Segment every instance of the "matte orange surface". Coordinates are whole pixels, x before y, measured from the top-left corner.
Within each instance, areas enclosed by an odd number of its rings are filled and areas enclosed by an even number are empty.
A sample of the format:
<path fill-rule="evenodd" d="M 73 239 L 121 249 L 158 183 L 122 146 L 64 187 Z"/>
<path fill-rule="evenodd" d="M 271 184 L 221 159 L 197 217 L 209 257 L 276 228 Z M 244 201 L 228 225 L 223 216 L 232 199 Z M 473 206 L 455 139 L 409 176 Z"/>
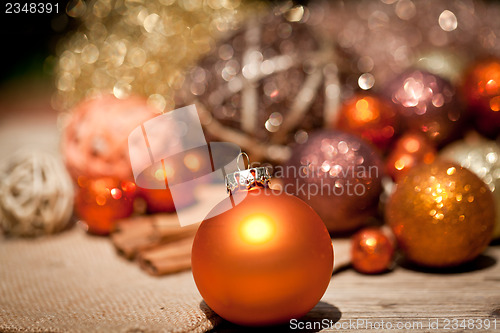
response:
<path fill-rule="evenodd" d="M 255 326 L 284 323 L 293 318 L 301 317 L 311 310 L 319 301 L 328 287 L 333 269 L 333 248 L 327 229 L 317 214 L 306 204 L 298 198 L 267 189 L 247 192 L 247 197 L 235 207 L 202 223 L 195 237 L 192 254 L 192 271 L 197 286 L 206 303 L 217 313 L 225 319 L 237 324 Z M 229 203 L 229 197 L 213 209 L 219 211 Z"/>

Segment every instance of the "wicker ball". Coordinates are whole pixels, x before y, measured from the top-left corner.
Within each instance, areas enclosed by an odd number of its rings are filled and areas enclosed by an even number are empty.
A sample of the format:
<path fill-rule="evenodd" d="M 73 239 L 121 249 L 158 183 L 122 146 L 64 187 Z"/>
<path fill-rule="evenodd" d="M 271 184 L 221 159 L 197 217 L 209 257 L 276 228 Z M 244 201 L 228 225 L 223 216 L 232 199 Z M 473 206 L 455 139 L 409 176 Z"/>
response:
<path fill-rule="evenodd" d="M 22 150 L 7 158 L 0 168 L 0 226 L 5 234 L 15 236 L 36 236 L 58 232 L 65 228 L 70 220 L 73 206 L 73 189 L 71 180 L 62 162 L 56 156 L 51 153 L 35 150 Z"/>
<path fill-rule="evenodd" d="M 296 12 L 271 13 L 267 16 L 250 19 L 245 26 L 230 38 L 220 42 L 214 51 L 201 60 L 189 73 L 182 89 L 176 93 L 176 105 L 181 106 L 196 102 L 206 134 L 215 141 L 230 141 L 237 144 L 250 155 L 251 160 L 265 160 L 275 162 L 282 162 L 288 159 L 290 151 L 288 144 L 295 142 L 303 143 L 311 130 L 319 128 L 333 116 L 338 99 L 338 70 L 334 62 L 333 42 L 330 37 L 324 38 L 318 29 L 323 18 L 311 9 L 311 15 Z"/>
<path fill-rule="evenodd" d="M 158 110 L 147 105 L 146 100 L 139 97 L 132 97 L 121 100 L 111 95 L 107 95 L 92 99 L 85 100 L 76 106 L 71 115 L 69 122 L 64 131 L 62 141 L 62 147 L 66 165 L 72 177 L 76 182 L 79 176 L 89 178 L 112 177 L 123 180 L 133 180 L 128 151 L 128 136 L 132 130 L 145 121 L 155 116 Z"/>

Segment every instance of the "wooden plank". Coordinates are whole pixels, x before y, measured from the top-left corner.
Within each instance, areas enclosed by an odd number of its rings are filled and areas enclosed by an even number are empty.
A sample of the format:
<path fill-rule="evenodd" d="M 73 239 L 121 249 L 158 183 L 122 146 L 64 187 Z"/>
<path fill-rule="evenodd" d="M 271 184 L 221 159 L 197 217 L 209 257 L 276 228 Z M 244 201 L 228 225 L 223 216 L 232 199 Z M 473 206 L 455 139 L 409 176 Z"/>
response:
<path fill-rule="evenodd" d="M 330 285 L 321 302 L 308 314 L 299 321 L 306 325 L 317 325 L 308 332 L 376 331 L 381 332 L 390 331 L 390 327 L 395 331 L 398 326 L 404 330 L 404 324 L 409 325 L 405 331 L 410 332 L 479 332 L 500 332 L 500 266 L 497 262 L 500 258 L 500 245 L 489 247 L 485 253 L 476 260 L 462 268 L 444 271 L 423 270 L 406 264 L 398 265 L 390 272 L 379 275 L 363 275 L 356 272 L 351 268 L 337 270 L 333 275 Z M 236 332 L 253 332 L 254 330 L 224 322 L 212 331 L 221 333 Z M 299 331 L 303 330 L 291 330 L 288 324 L 271 329 L 274 332 Z M 486 331 L 483 324 L 490 323 L 490 328 Z M 463 322 L 466 328 L 460 327 Z M 483 329 L 478 328 L 481 322 Z"/>

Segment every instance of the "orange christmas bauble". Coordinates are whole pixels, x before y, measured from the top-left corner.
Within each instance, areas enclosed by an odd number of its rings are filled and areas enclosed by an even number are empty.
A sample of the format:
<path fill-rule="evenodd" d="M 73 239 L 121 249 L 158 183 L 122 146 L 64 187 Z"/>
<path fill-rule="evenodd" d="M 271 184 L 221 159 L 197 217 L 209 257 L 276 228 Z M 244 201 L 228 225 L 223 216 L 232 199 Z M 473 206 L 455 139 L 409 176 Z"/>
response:
<path fill-rule="evenodd" d="M 374 274 L 386 271 L 390 266 L 392 262 L 394 251 L 394 246 L 391 240 L 380 228 L 365 228 L 356 233 L 351 239 L 351 261 L 354 268 L 359 272 L 367 274 Z"/>
<path fill-rule="evenodd" d="M 386 207 L 387 222 L 392 228 L 400 247 L 408 259 L 420 265 L 435 267 L 445 267 L 458 265 L 474 259 L 483 251 L 491 240 L 495 221 L 495 210 L 493 197 L 491 192 L 485 184 L 472 172 L 453 163 L 442 161 L 437 161 L 430 165 L 421 164 L 411 170 L 398 184 Z"/>
<path fill-rule="evenodd" d="M 493 137 L 500 135 L 500 59 L 494 58 L 485 60 L 480 61 L 473 64 L 466 73 L 464 80 L 463 92 L 477 128 L 481 133 Z"/>
<path fill-rule="evenodd" d="M 386 165 L 386 171 L 396 182 L 403 178 L 408 173 L 410 169 L 421 163 L 429 164 L 433 162 L 437 152 L 435 147 L 424 135 L 417 132 L 408 132 L 400 138 L 397 141 L 394 148 L 387 158 Z"/>
<path fill-rule="evenodd" d="M 78 184 L 77 193 L 75 199 L 75 210 L 77 214 L 83 220 L 87 227 L 88 232 L 101 235 L 107 235 L 113 227 L 116 220 L 128 217 L 133 213 L 134 206 L 133 203 L 136 193 L 136 186 L 133 182 L 127 181 L 121 181 L 117 179 L 108 177 L 93 179 L 87 179 L 81 176 L 78 179 Z"/>
<path fill-rule="evenodd" d="M 279 324 L 304 315 L 316 305 L 328 287 L 333 269 L 333 249 L 330 237 L 324 224 L 314 210 L 301 200 L 292 196 L 268 189 L 256 189 L 245 193 L 237 192 L 217 205 L 211 213 L 221 213 L 202 222 L 195 238 L 192 251 L 192 271 L 197 286 L 206 303 L 223 318 L 236 324 L 254 326 Z M 223 210 L 231 205 L 231 200 L 238 202 L 244 194 L 248 195 L 238 205 L 226 211 Z"/>
<path fill-rule="evenodd" d="M 365 93 L 356 95 L 344 103 L 340 111 L 336 126 L 340 129 L 359 135 L 372 143 L 381 149 L 385 149 L 390 145 L 397 133 L 397 113 L 393 104 L 377 96 Z"/>

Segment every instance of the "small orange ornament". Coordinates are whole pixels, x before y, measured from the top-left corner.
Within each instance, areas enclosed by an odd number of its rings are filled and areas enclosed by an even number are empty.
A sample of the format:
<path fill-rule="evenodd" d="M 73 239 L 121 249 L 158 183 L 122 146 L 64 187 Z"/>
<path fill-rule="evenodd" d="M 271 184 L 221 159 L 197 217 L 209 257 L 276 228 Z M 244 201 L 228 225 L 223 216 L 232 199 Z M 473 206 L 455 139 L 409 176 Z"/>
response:
<path fill-rule="evenodd" d="M 485 135 L 496 136 L 500 133 L 500 59 L 487 59 L 473 64 L 465 76 L 464 93 L 468 104 L 472 112 L 472 116 L 475 120 L 478 130 Z"/>
<path fill-rule="evenodd" d="M 78 179 L 78 186 L 75 202 L 75 208 L 76 212 L 85 222 L 90 233 L 102 235 L 107 235 L 111 230 L 116 220 L 130 216 L 133 211 L 133 203 L 136 191 L 136 186 L 133 182 L 127 181 L 122 181 L 112 178 L 107 178 L 87 179 L 81 176 Z"/>
<path fill-rule="evenodd" d="M 253 326 L 270 325 L 284 323 L 293 318 L 301 317 L 311 310 L 319 301 L 328 287 L 333 269 L 333 248 L 327 229 L 317 214 L 302 200 L 284 193 L 267 189 L 254 189 L 246 193 L 236 192 L 216 206 L 212 212 L 221 214 L 203 221 L 194 239 L 192 254 L 192 271 L 197 286 L 206 303 L 223 318 L 236 324 Z M 243 200 L 233 208 L 223 211 L 233 201 Z"/>
<path fill-rule="evenodd" d="M 159 213 L 163 212 L 168 213 L 175 212 L 176 208 L 170 189 L 146 189 L 138 187 L 138 196 L 144 199 L 146 203 L 148 213 Z M 182 198 L 176 198 L 175 204 L 179 206 L 178 208 L 185 207 L 195 202 L 194 196 L 190 193 L 185 193 L 185 196 Z"/>
<path fill-rule="evenodd" d="M 412 168 L 421 163 L 429 164 L 434 161 L 437 151 L 433 144 L 430 143 L 426 137 L 416 132 L 412 133 L 411 132 L 402 136 L 396 143 L 394 150 L 389 155 L 387 159 L 386 166 L 387 172 L 396 182 L 403 178 L 408 172 Z"/>
<path fill-rule="evenodd" d="M 367 274 L 374 274 L 386 271 L 390 266 L 392 262 L 394 251 L 394 247 L 392 241 L 385 235 L 383 231 L 378 228 L 365 228 L 356 233 L 351 239 L 351 262 L 354 268 L 359 272 Z"/>
<path fill-rule="evenodd" d="M 384 100 L 383 98 L 371 95 L 365 93 L 356 95 L 345 103 L 340 110 L 340 112 L 336 126 L 338 128 L 359 135 L 372 143 L 381 149 L 386 149 L 391 143 L 396 135 L 397 127 L 397 113 L 393 104 Z"/>
<path fill-rule="evenodd" d="M 398 184 L 386 207 L 386 214 L 387 222 L 392 229 L 400 247 L 408 259 L 420 265 L 435 267 L 446 267 L 458 265 L 474 259 L 483 251 L 491 240 L 495 221 L 495 213 L 494 200 L 491 192 L 485 184 L 474 174 L 468 170 L 450 162 L 436 160 L 432 165 L 421 164 L 412 169 Z"/>

